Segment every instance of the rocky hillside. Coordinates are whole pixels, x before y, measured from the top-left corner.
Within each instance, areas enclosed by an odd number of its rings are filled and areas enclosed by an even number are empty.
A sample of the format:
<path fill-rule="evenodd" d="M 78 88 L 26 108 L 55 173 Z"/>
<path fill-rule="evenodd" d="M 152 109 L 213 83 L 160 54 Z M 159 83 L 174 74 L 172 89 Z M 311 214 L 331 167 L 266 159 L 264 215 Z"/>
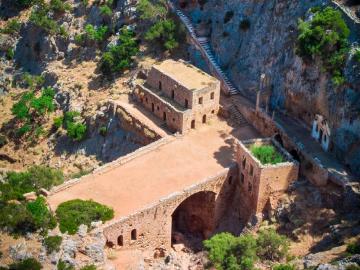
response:
<path fill-rule="evenodd" d="M 354 52 L 360 41 L 360 28 L 359 19 L 355 14 L 359 4 L 355 2 L 350 6 L 340 6 L 349 13 L 341 12 L 351 32 L 349 39 L 351 49 L 347 56 L 347 60 L 344 72 L 347 82 L 341 86 L 336 86 L 332 83 L 331 75 L 323 71 L 318 61 L 305 61 L 295 53 L 298 34 L 298 20 L 301 18 L 307 20 L 311 15 L 309 8 L 330 6 L 338 8 L 338 5 L 330 1 L 319 0 L 313 1 L 262 1 L 208 0 L 206 1 L 179 1 L 191 17 L 193 22 L 197 25 L 198 33 L 209 38 L 213 49 L 221 66 L 226 70 L 233 83 L 254 99 L 256 91 L 259 87 L 260 75 L 264 73 L 270 78 L 271 96 L 271 108 L 276 109 L 285 109 L 294 116 L 301 119 L 310 126 L 316 114 L 321 114 L 328 120 L 331 130 L 333 146 L 333 151 L 355 174 L 360 174 L 360 73 L 360 63 L 354 59 Z"/>

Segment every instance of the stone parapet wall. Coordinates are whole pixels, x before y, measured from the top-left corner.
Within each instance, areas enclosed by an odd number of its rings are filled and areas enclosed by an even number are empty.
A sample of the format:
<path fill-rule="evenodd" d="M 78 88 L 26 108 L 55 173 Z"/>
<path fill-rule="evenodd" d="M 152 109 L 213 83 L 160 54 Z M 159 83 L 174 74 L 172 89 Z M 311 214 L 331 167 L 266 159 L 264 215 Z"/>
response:
<path fill-rule="evenodd" d="M 195 185 L 189 187 L 181 191 L 169 195 L 131 215 L 121 218 L 121 219 L 104 225 L 104 233 L 109 245 L 118 245 L 119 236 L 121 238 L 122 244 L 121 248 L 128 249 L 132 248 L 149 249 L 163 248 L 167 249 L 171 247 L 172 225 L 172 216 L 177 207 L 186 199 L 195 194 L 203 191 L 216 193 L 214 216 L 214 225 L 219 223 L 223 214 L 228 206 L 227 204 L 230 187 L 229 180 L 236 181 L 237 173 L 237 167 L 234 165 L 233 167 L 224 169 L 215 176 L 211 176 Z M 136 230 L 137 240 L 131 240 L 132 230 Z"/>

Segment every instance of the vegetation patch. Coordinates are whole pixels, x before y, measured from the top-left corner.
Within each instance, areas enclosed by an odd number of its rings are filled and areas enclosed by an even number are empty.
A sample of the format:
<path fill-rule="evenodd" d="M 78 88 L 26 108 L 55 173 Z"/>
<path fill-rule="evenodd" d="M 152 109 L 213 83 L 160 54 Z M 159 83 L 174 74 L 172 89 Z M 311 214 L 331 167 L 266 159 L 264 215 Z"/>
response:
<path fill-rule="evenodd" d="M 343 69 L 345 65 L 347 54 L 349 50 L 348 38 L 350 34 L 350 31 L 345 22 L 340 11 L 330 7 L 324 8 L 326 9 L 314 8 L 309 11 L 313 12 L 313 17 L 308 21 L 299 20 L 298 31 L 299 29 L 297 52 L 300 56 L 306 59 L 320 59 L 322 63 L 322 68 L 331 74 L 334 85 L 341 85 L 346 82 L 343 73 Z"/>
<path fill-rule="evenodd" d="M 52 187 L 63 183 L 64 180 L 63 173 L 59 170 L 43 166 L 34 166 L 23 172 L 8 172 L 4 182 L 0 183 L 0 193 L 1 191 L 0 199 L 1 201 L 18 200 L 23 200 L 23 194 L 34 191 L 37 192 L 42 188 L 49 189 Z"/>
<path fill-rule="evenodd" d="M 179 40 L 181 39 L 183 31 L 182 29 L 175 21 L 172 17 L 165 0 L 140 0 L 137 5 L 137 9 L 141 16 L 140 18 L 147 22 L 150 26 L 145 34 L 145 39 L 151 42 L 156 42 L 162 46 L 165 49 L 170 51 L 173 50 L 179 46 Z"/>
<path fill-rule="evenodd" d="M 5 269 L 12 270 L 39 270 L 43 268 L 42 265 L 35 259 L 33 258 L 23 259 L 22 261 L 11 264 L 8 268 L 2 268 L 5 270 Z"/>
<path fill-rule="evenodd" d="M 84 225 L 90 226 L 92 221 L 100 221 L 104 222 L 112 219 L 114 215 L 114 210 L 104 205 L 98 203 L 91 200 L 84 201 L 84 200 L 77 199 L 75 200 L 68 201 L 59 205 L 56 211 L 56 215 L 58 219 L 60 225 L 60 229 L 63 233 L 67 232 L 70 234 L 75 234 L 81 224 L 86 224 Z"/>
<path fill-rule="evenodd" d="M 54 252 L 58 252 L 60 251 L 60 247 L 62 242 L 62 237 L 60 236 L 49 236 L 44 239 L 44 245 L 48 254 L 50 254 Z"/>
<path fill-rule="evenodd" d="M 63 120 L 64 127 L 67 131 L 67 135 L 71 138 L 76 141 L 80 141 L 84 139 L 86 135 L 87 129 L 87 127 L 80 116 L 80 112 L 71 111 L 65 113 Z"/>
<path fill-rule="evenodd" d="M 219 270 L 237 269 L 242 270 L 250 270 L 254 269 L 254 264 L 259 260 L 267 260 L 271 257 L 276 261 L 282 260 L 286 257 L 288 250 L 288 241 L 285 237 L 278 234 L 272 229 L 270 229 L 261 231 L 258 237 L 256 237 L 250 234 L 246 234 L 236 237 L 228 233 L 221 233 L 214 236 L 210 239 L 204 241 L 204 246 L 208 253 L 209 258 L 215 268 Z"/>
<path fill-rule="evenodd" d="M 138 43 L 135 38 L 135 33 L 125 27 L 123 27 L 120 32 L 119 41 L 119 45 L 111 45 L 108 50 L 108 51 L 103 54 L 100 64 L 100 68 L 104 75 L 109 75 L 115 72 L 122 72 L 125 70 L 130 68 L 133 62 L 133 58 L 139 51 L 139 47 Z"/>
<path fill-rule="evenodd" d="M 0 28 L 0 33 L 8 34 L 10 35 L 18 33 L 20 31 L 21 27 L 22 24 L 15 19 L 12 19 L 7 22 L 6 26 L 1 29 Z"/>
<path fill-rule="evenodd" d="M 276 149 L 273 145 L 263 145 L 259 146 L 253 145 L 250 148 L 251 153 L 264 165 L 269 164 L 275 164 L 279 163 L 284 162 L 284 158 L 282 156 Z"/>

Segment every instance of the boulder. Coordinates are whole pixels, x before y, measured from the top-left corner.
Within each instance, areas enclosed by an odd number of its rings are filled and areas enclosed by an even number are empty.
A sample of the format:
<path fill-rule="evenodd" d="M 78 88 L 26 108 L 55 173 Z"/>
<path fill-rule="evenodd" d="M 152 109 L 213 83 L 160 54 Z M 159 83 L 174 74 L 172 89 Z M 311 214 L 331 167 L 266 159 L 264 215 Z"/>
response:
<path fill-rule="evenodd" d="M 31 192 L 23 194 L 23 198 L 24 197 L 26 201 L 32 201 L 36 200 L 37 197 L 36 192 Z"/>
<path fill-rule="evenodd" d="M 9 247 L 9 254 L 11 258 L 15 261 L 19 261 L 30 258 L 32 257 L 32 253 L 29 251 L 25 241 L 22 243 L 16 244 Z"/>

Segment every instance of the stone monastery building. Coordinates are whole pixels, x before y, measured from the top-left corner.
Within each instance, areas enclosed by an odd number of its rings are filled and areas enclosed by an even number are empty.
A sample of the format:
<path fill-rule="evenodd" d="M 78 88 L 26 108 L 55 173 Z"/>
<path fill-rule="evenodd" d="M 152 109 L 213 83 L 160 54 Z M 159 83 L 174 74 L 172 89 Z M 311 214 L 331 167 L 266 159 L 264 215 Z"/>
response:
<path fill-rule="evenodd" d="M 217 115 L 219 109 L 220 89 L 220 81 L 215 78 L 210 76 L 194 66 L 183 61 L 167 60 L 159 64 L 153 66 L 146 80 L 138 83 L 135 93 L 137 100 L 158 117 L 163 120 L 170 129 L 184 133 L 202 124 L 206 124 L 211 118 Z"/>

